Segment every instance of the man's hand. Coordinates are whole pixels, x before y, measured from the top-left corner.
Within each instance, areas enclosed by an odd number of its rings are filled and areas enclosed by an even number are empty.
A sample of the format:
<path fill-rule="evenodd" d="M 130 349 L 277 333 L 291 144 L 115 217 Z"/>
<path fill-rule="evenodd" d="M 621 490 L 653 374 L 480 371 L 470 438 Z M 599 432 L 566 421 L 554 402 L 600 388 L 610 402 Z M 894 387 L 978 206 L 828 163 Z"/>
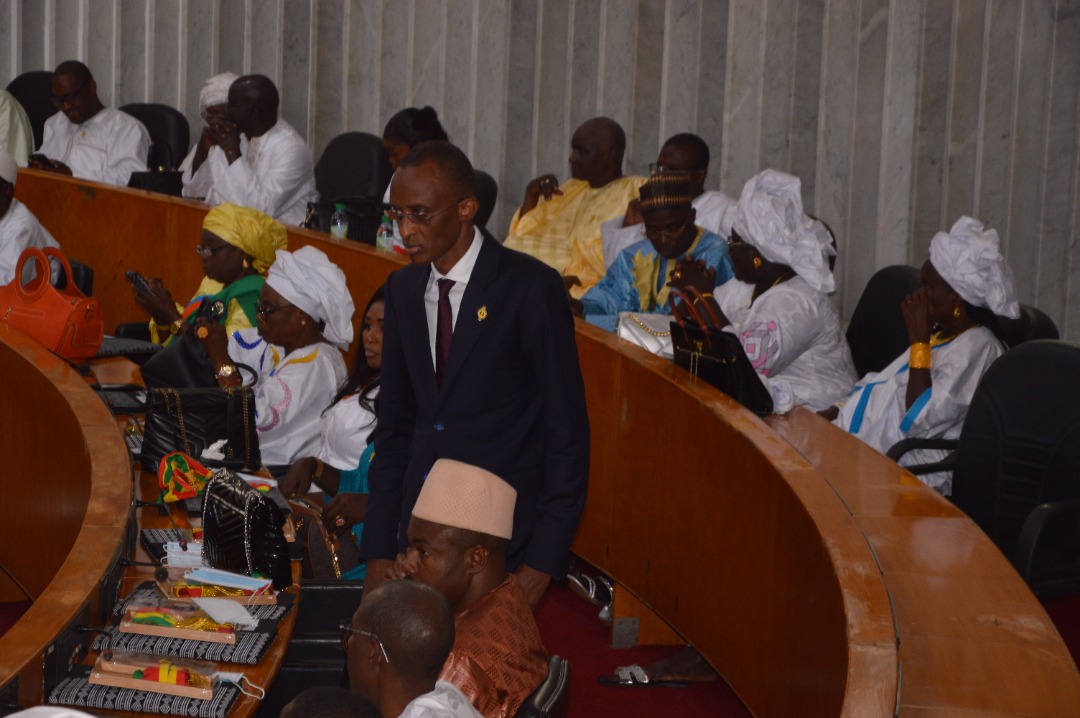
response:
<path fill-rule="evenodd" d="M 210 120 L 203 133 L 208 133 L 212 142 L 221 148 L 230 164 L 240 157 L 240 131 L 236 124 L 229 121 L 223 117 L 217 117 Z"/>
<path fill-rule="evenodd" d="M 581 282 L 579 277 L 570 275 L 572 276 L 563 276 L 562 278 L 565 290 L 569 293 L 572 287 L 577 286 L 581 286 Z"/>
<path fill-rule="evenodd" d="M 39 154 L 35 154 L 28 157 L 28 167 L 41 170 L 72 176 L 73 172 L 67 165 L 60 161 L 51 159 Z"/>
<path fill-rule="evenodd" d="M 286 497 L 306 494 L 309 490 L 312 482 L 311 478 L 317 466 L 316 457 L 304 457 L 295 461 L 291 466 L 284 477 L 278 482 L 278 489 Z"/>
<path fill-rule="evenodd" d="M 712 292 L 715 287 L 716 279 L 716 273 L 715 268 L 708 267 L 703 260 L 689 259 L 677 261 L 669 277 L 671 286 L 684 290 L 690 287 L 695 287 L 703 294 Z"/>
<path fill-rule="evenodd" d="M 516 579 L 523 590 L 532 610 L 535 610 L 551 579 L 549 575 L 536 570 L 522 563 L 515 572 Z"/>
<path fill-rule="evenodd" d="M 573 315 L 579 318 L 585 318 L 583 301 L 571 297 L 569 300 L 570 307 Z"/>
<path fill-rule="evenodd" d="M 624 213 L 623 227 L 627 227 L 640 224 L 644 221 L 641 211 L 639 198 L 635 198 L 629 201 L 625 214 Z"/>
<path fill-rule="evenodd" d="M 532 180 L 527 184 L 524 198 L 520 210 L 520 216 L 524 216 L 538 204 L 540 197 L 550 201 L 553 195 L 562 195 L 557 177 L 551 174 L 546 174 Z"/>
<path fill-rule="evenodd" d="M 362 522 L 366 509 L 368 495 L 363 493 L 339 493 L 328 503 L 323 513 L 323 520 L 325 528 L 339 536 L 348 532 L 354 524 Z"/>

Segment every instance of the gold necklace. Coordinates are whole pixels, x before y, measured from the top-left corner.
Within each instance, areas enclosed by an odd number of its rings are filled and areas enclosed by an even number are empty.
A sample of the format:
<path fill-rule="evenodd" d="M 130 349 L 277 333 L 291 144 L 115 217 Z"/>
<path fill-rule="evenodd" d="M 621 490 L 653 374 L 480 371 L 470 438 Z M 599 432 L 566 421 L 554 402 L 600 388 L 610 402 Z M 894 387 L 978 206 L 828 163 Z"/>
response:
<path fill-rule="evenodd" d="M 933 347 L 938 346 L 954 339 L 970 329 L 977 325 L 977 324 L 966 328 L 952 335 L 945 337 L 940 336 L 944 333 L 940 330 L 932 335 L 930 341 L 930 346 Z"/>

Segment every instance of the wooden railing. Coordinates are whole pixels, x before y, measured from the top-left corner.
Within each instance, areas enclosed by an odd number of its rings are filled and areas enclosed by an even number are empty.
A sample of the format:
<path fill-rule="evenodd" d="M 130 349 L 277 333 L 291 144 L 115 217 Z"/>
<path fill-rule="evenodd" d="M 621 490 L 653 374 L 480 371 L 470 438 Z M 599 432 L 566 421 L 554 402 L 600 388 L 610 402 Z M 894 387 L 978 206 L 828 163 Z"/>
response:
<path fill-rule="evenodd" d="M 1080 703 L 1080 675 L 1046 613 L 1005 559 L 973 522 L 905 471 L 826 422 L 802 410 L 763 421 L 670 364 L 579 321 L 577 336 L 591 420 L 592 454 L 589 498 L 574 550 L 612 576 L 698 648 L 722 674 L 756 716 L 890 716 L 895 714 L 996 713 L 1074 716 Z M 142 318 L 122 274 L 127 268 L 163 277 L 178 300 L 197 286 L 202 270 L 193 252 L 205 208 L 197 203 L 29 172 L 21 172 L 16 192 L 61 242 L 70 256 L 95 268 L 95 289 L 110 324 Z M 290 230 L 290 248 L 315 243 L 345 270 L 358 309 L 402 259 L 304 230 Z"/>

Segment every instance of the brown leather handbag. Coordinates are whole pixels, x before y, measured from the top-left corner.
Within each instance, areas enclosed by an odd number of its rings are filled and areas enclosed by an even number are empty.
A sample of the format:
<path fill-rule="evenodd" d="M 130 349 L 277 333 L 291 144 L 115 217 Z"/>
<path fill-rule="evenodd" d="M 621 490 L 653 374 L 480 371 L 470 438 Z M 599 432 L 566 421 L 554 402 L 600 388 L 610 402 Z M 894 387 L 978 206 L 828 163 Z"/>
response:
<path fill-rule="evenodd" d="M 0 288 L 0 319 L 38 342 L 51 351 L 70 361 L 81 361 L 96 355 L 104 336 L 103 315 L 98 301 L 83 294 L 74 284 L 71 266 L 64 254 L 55 248 L 36 249 L 32 247 L 24 250 L 18 260 L 14 278 L 9 284 Z M 68 281 L 62 290 L 51 285 L 52 273 L 50 259 L 57 261 L 63 268 Z M 29 262 L 37 263 L 35 276 L 24 284 L 22 278 Z"/>
<path fill-rule="evenodd" d="M 322 508 L 305 497 L 295 496 L 289 499 L 297 541 L 302 544 L 302 578 L 324 581 L 340 579 L 342 574 L 358 566 L 361 561 L 356 540 L 351 531 L 340 539 L 326 530 L 322 520 Z"/>

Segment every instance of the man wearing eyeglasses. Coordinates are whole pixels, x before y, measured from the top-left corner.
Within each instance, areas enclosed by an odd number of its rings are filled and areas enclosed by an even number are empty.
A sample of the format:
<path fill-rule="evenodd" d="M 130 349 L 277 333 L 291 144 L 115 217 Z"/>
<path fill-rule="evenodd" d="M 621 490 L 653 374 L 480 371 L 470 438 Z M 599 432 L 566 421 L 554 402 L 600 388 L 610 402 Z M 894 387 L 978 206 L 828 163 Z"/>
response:
<path fill-rule="evenodd" d="M 96 84 L 88 68 L 81 62 L 69 60 L 57 66 L 52 79 L 52 101 L 60 111 L 48 119 L 44 126 L 44 138 L 39 153 L 29 157 L 29 167 L 114 185 L 126 186 L 132 172 L 145 171 L 150 142 L 148 131 L 137 119 L 119 110 L 104 107 L 98 96 Z"/>
<path fill-rule="evenodd" d="M 707 145 L 699 136 L 689 133 L 680 133 L 669 138 L 661 148 L 656 162 L 650 165 L 650 175 L 671 172 L 685 173 L 689 178 L 697 225 L 725 239 L 730 235 L 736 201 L 720 191 L 704 189 L 704 185 L 708 172 L 710 153 Z M 609 268 L 622 250 L 646 238 L 639 205 L 636 199 L 629 204 L 625 215 L 604 222 L 601 226 L 604 262 Z"/>
<path fill-rule="evenodd" d="M 603 279 L 585 293 L 580 301 L 571 300 L 572 309 L 590 322 L 613 332 L 620 312 L 628 312 L 669 314 L 670 310 L 668 300 L 671 279 L 678 279 L 676 266 L 679 261 L 691 260 L 702 264 L 704 271 L 713 273 L 713 286 L 724 283 L 733 276 L 725 239 L 695 224 L 696 213 L 692 205 L 692 181 L 687 173 L 664 172 L 655 174 L 641 187 L 638 205 L 642 216 L 645 238 L 624 249 L 608 269 Z"/>
<path fill-rule="evenodd" d="M 370 495 L 365 515 L 361 553 L 368 561 L 366 588 L 377 586 L 406 542 L 406 530 L 415 500 L 433 463 L 447 457 L 479 466 L 504 478 L 519 494 L 508 560 L 531 605 L 536 606 L 551 577 L 564 575 L 571 545 L 584 505 L 589 469 L 589 427 L 571 312 L 559 274 L 533 258 L 507 249 L 471 223 L 478 206 L 473 168 L 461 150 L 446 142 L 428 142 L 416 146 L 398 167 L 391 185 L 390 203 L 411 265 L 391 274 L 386 283 L 383 351 L 378 419 L 374 436 L 376 449 L 369 475 Z"/>

